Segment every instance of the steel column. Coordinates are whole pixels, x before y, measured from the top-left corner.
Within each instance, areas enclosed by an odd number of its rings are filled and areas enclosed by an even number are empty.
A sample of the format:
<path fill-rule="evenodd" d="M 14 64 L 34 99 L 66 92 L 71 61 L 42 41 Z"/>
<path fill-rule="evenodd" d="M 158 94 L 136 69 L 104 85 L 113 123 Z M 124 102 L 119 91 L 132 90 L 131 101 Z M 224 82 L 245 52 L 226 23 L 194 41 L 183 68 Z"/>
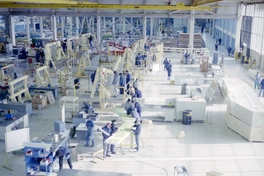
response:
<path fill-rule="evenodd" d="M 13 46 L 16 46 L 15 29 L 14 17 L 11 15 L 10 16 L 10 27 L 11 33 L 10 31 L 11 35 L 11 38 Z"/>
<path fill-rule="evenodd" d="M 56 23 L 57 25 L 56 21 L 56 17 L 54 14 L 51 18 L 53 31 L 53 40 L 57 40 L 57 26 Z"/>
<path fill-rule="evenodd" d="M 100 46 L 101 42 L 101 17 L 99 16 L 97 16 L 97 43 L 96 41 L 97 44 L 96 45 Z"/>
<path fill-rule="evenodd" d="M 242 21 L 241 8 L 241 4 L 238 4 L 237 20 L 236 29 L 235 45 L 235 52 L 239 52 L 240 50 L 240 39 L 241 31 Z"/>
<path fill-rule="evenodd" d="M 112 32 L 114 36 L 114 40 L 115 38 L 115 17 L 112 17 Z"/>
<path fill-rule="evenodd" d="M 41 38 L 42 38 L 46 37 L 44 36 L 43 27 L 43 17 L 39 17 L 40 19 L 39 23 L 40 29 L 40 34 Z"/>
<path fill-rule="evenodd" d="M 30 45 L 30 19 L 29 18 L 31 17 L 26 17 L 26 28 L 27 40 L 29 47 Z"/>
<path fill-rule="evenodd" d="M 76 37 L 79 36 L 79 17 L 75 17 L 76 33 L 75 34 Z"/>
<path fill-rule="evenodd" d="M 153 36 L 153 17 L 150 17 L 150 38 L 154 37 Z"/>
<path fill-rule="evenodd" d="M 143 40 L 146 41 L 146 37 L 147 25 L 147 21 L 146 17 L 143 17 L 143 31 L 142 29 L 143 35 L 142 33 L 143 37 Z"/>
<path fill-rule="evenodd" d="M 194 17 L 191 17 L 190 19 L 189 26 L 190 30 L 189 35 L 189 48 L 193 49 L 194 35 L 194 24 L 195 20 Z M 194 11 L 191 11 L 191 14 L 195 14 Z"/>

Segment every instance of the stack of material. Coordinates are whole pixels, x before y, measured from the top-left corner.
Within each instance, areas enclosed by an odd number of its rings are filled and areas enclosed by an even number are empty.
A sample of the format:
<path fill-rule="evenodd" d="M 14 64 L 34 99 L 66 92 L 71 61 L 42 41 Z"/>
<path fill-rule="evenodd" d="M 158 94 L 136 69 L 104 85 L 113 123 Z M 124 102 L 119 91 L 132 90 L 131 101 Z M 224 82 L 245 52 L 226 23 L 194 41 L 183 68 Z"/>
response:
<path fill-rule="evenodd" d="M 39 94 L 37 94 L 33 97 L 35 98 L 32 98 L 32 107 L 35 109 L 44 109 L 47 105 L 47 97 L 43 95 Z"/>
<path fill-rule="evenodd" d="M 241 79 L 227 78 L 223 78 L 223 90 L 227 98 L 227 109 L 226 118 L 227 126 L 236 132 L 250 141 L 264 142 L 264 105 L 257 96 L 252 87 L 242 80 Z"/>
<path fill-rule="evenodd" d="M 53 93 L 50 91 L 49 90 L 46 94 L 48 103 L 51 104 L 52 104 L 56 101 L 55 100 Z"/>
<path fill-rule="evenodd" d="M 178 47 L 183 48 L 188 48 L 189 46 L 189 33 L 181 33 L 179 34 Z M 202 46 L 202 35 L 200 33 L 196 33 L 195 35 L 194 33 L 194 38 L 193 47 L 196 48 L 201 48 Z"/>

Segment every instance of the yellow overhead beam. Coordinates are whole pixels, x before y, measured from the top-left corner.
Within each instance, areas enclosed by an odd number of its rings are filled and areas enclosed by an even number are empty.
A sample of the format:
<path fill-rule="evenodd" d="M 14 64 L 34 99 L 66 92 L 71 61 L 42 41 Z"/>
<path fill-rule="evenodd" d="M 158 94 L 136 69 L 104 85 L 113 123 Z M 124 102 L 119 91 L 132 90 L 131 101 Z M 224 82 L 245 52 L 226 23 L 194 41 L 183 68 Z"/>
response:
<path fill-rule="evenodd" d="M 193 6 L 205 5 L 206 4 L 220 2 L 224 0 L 193 0 L 192 3 Z"/>
<path fill-rule="evenodd" d="M 83 2 L 79 2 L 76 4 L 66 4 L 68 3 L 62 4 L 36 4 L 6 3 L 1 3 L 0 8 L 51 8 L 56 9 L 65 8 L 69 8 L 90 9 L 107 9 L 128 10 L 173 10 L 171 11 L 178 10 L 192 10 L 211 11 L 213 7 L 207 6 L 186 6 L 182 3 L 178 3 L 177 5 L 151 5 L 131 4 L 132 5 L 124 4 L 90 4 Z"/>
<path fill-rule="evenodd" d="M 43 3 L 48 4 L 77 4 L 78 2 L 79 1 L 67 0 L 0 0 L 0 2 L 18 3 L 26 4 L 27 3 L 41 4 L 45 4 Z M 85 4 L 97 4 L 99 3 L 93 2 L 85 2 Z M 2 6 L 2 3 L 1 4 Z"/>

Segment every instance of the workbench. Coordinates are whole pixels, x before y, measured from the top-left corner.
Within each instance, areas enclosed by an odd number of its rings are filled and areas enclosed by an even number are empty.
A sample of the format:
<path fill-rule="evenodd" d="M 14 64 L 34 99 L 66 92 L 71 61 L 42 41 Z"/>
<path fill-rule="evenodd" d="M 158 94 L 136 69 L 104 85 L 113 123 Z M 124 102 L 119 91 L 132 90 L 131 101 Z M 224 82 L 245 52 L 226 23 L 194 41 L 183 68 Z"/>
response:
<path fill-rule="evenodd" d="M 174 116 L 175 106 L 171 105 L 172 106 L 168 105 L 153 105 L 145 104 L 142 108 L 142 112 L 147 112 L 145 111 L 154 112 L 161 112 L 164 116 L 164 122 L 173 122 L 174 118 Z"/>
<path fill-rule="evenodd" d="M 110 144 L 116 145 L 118 146 L 122 146 L 122 142 L 128 137 L 130 136 L 130 146 L 132 149 L 133 145 L 133 135 L 130 135 L 134 133 L 131 130 L 131 129 L 134 124 L 135 119 L 132 117 L 127 115 L 125 110 L 121 107 L 116 107 L 115 110 L 115 112 L 122 121 L 123 123 L 118 129 L 118 131 L 108 138 L 105 142 L 105 143 Z"/>
<path fill-rule="evenodd" d="M 198 85 L 204 84 L 204 75 L 200 74 L 186 73 L 175 73 L 177 74 L 173 74 L 175 75 L 175 80 L 174 78 L 175 84 L 188 83 L 190 82 Z"/>
<path fill-rule="evenodd" d="M 31 115 L 32 113 L 32 103 L 30 102 L 23 102 L 25 103 L 17 102 L 8 102 L 7 104 L 1 103 L 0 104 L 0 109 L 3 110 L 7 110 L 9 109 L 18 111 L 20 113 L 25 113 Z"/>
<path fill-rule="evenodd" d="M 175 109 L 175 113 L 176 121 L 182 121 L 183 113 L 184 110 L 192 110 L 192 121 L 195 122 L 204 122 L 206 117 L 206 102 L 204 98 L 193 99 L 191 98 L 177 98 L 176 101 Z"/>
<path fill-rule="evenodd" d="M 57 142 L 54 141 L 54 134 L 50 133 L 43 139 L 40 141 L 36 141 L 26 142 L 23 144 L 24 148 L 25 159 L 26 169 L 27 175 L 33 171 L 35 174 L 32 175 L 42 175 L 42 174 L 51 176 L 53 171 L 53 165 L 54 161 L 52 162 L 48 162 L 50 161 L 46 160 L 47 156 L 53 155 L 52 156 L 53 159 L 55 155 L 57 150 L 62 146 L 68 146 L 69 140 L 69 130 L 66 130 L 66 131 L 59 133 L 59 137 Z M 44 159 L 44 162 L 40 163 L 39 159 Z"/>
<path fill-rule="evenodd" d="M 51 91 L 52 92 L 55 99 L 57 99 L 59 95 L 59 91 L 58 87 L 29 87 L 28 89 L 30 94 L 32 95 L 34 92 L 35 91 L 45 91 L 46 92 Z"/>
<path fill-rule="evenodd" d="M 1 118 L 0 116 L 0 138 L 1 140 L 5 140 L 5 133 L 8 132 L 13 131 L 12 129 L 18 125 L 22 123 L 23 123 L 23 128 L 28 127 L 28 114 L 22 113 L 17 113 L 13 114 L 14 115 L 12 116 L 16 118 L 14 120 L 10 119 L 6 120 L 6 118 L 2 116 Z"/>

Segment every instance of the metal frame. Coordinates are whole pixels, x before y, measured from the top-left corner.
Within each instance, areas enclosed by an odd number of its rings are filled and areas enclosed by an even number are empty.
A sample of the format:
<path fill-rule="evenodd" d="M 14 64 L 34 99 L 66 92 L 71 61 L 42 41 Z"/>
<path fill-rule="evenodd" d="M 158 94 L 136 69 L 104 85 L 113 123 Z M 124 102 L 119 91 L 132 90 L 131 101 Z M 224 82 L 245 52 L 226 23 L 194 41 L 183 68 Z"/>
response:
<path fill-rule="evenodd" d="M 94 98 L 94 96 L 96 89 L 96 88 L 99 83 L 99 101 L 101 109 L 101 111 L 106 109 L 106 107 L 115 107 L 115 104 L 111 102 L 106 102 L 101 100 L 106 99 L 110 99 L 111 94 L 111 85 L 107 85 L 107 74 L 112 74 L 113 76 L 113 71 L 108 69 L 101 66 L 102 67 L 97 68 L 96 74 L 92 88 L 91 95 L 90 93 L 90 98 Z M 90 103 L 92 103 L 91 101 Z"/>
<path fill-rule="evenodd" d="M 35 70 L 36 74 L 36 82 L 37 86 L 47 86 L 49 83 L 51 87 L 52 85 L 53 87 L 52 83 L 49 73 L 48 69 L 47 71 L 47 66 L 43 66 L 39 68 L 38 68 Z M 44 73 L 41 73 L 42 72 Z"/>
<path fill-rule="evenodd" d="M 26 99 L 29 100 L 31 100 L 32 99 L 30 94 L 28 90 L 27 79 L 28 79 L 28 75 L 24 75 L 26 76 L 23 76 L 14 80 L 9 82 L 8 85 L 9 83 L 9 90 L 10 96 L 8 97 L 12 100 L 11 101 L 17 102 L 16 97 L 18 97 L 18 102 L 21 102 L 22 100 L 22 96 L 20 95 L 24 94 Z M 20 87 L 17 86 L 17 84 L 22 84 L 22 86 Z"/>
<path fill-rule="evenodd" d="M 55 70 L 56 68 L 55 62 L 56 62 L 62 59 L 62 58 L 66 58 L 66 56 L 62 49 L 60 41 L 55 42 L 49 43 L 45 45 L 45 64 L 47 67 L 48 69 L 50 66 L 50 62 L 51 62 Z M 52 58 L 51 53 L 51 52 L 50 48 L 56 46 L 57 50 L 56 49 L 56 54 L 55 58 Z"/>
<path fill-rule="evenodd" d="M 6 82 L 7 81 L 11 78 L 7 77 L 11 75 L 6 75 L 4 72 L 5 70 L 16 66 L 13 64 L 11 64 L 0 68 L 1 72 L 0 70 L 0 81 L 4 83 L 6 78 L 7 78 Z"/>
<path fill-rule="evenodd" d="M 84 52 L 80 58 L 78 68 L 78 70 L 76 74 L 76 77 L 81 78 L 88 78 L 89 76 L 90 75 L 85 75 L 85 73 L 84 73 L 86 68 L 89 66 L 91 66 L 90 56 L 87 50 L 86 52 Z"/>

